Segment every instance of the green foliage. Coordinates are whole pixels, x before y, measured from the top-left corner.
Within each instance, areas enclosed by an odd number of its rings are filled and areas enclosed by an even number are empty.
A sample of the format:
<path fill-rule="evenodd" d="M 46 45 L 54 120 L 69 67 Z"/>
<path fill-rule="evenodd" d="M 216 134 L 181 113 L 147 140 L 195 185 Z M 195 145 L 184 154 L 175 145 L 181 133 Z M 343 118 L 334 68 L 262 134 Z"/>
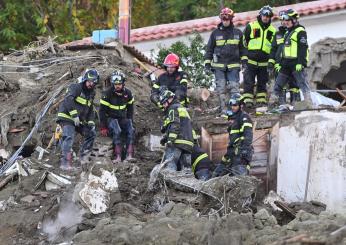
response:
<path fill-rule="evenodd" d="M 189 43 L 188 45 L 180 41 L 176 42 L 169 48 L 163 47 L 159 47 L 159 51 L 157 55 L 156 61 L 161 67 L 166 56 L 170 53 L 175 53 L 180 57 L 182 70 L 188 74 L 191 81 L 194 86 L 207 87 L 211 87 L 211 78 L 204 73 L 204 43 L 203 39 L 199 33 L 194 33 L 190 39 L 189 37 Z"/>
<path fill-rule="evenodd" d="M 24 44 L 28 43 L 34 39 L 36 35 L 39 35 L 40 31 L 37 24 L 39 24 L 35 20 L 39 18 L 38 14 L 34 9 L 30 2 L 31 1 L 11 0 L 4 0 L 0 5 L 1 10 L 0 13 L 0 50 L 16 49 L 20 48 Z"/>
<path fill-rule="evenodd" d="M 116 26 L 118 19 L 118 10 L 119 0 L 35 0 L 31 1 L 15 0 L 4 0 L 0 2 L 0 50 L 8 50 L 12 48 L 18 49 L 34 40 L 40 35 L 46 35 L 57 36 L 57 41 L 64 42 L 80 39 L 87 36 L 91 36 L 92 31 L 98 29 L 110 29 Z M 264 5 L 268 4 L 275 6 L 290 4 L 303 1 L 291 0 L 281 0 L 277 1 L 271 0 L 225 0 L 221 1 L 209 0 L 132 0 L 132 21 L 131 19 L 132 28 L 136 28 L 164 23 L 168 23 L 218 15 L 221 5 L 227 6 L 233 8 L 236 13 L 239 12 L 258 9 Z"/>

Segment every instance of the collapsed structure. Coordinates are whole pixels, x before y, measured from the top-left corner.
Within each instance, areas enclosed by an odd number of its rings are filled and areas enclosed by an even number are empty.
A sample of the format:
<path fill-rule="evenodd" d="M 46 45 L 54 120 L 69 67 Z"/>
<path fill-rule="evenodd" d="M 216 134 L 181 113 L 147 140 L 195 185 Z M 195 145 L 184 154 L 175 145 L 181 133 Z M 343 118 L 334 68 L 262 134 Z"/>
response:
<path fill-rule="evenodd" d="M 346 164 L 345 111 L 330 112 L 326 111 L 296 112 L 279 115 L 265 115 L 254 119 L 256 123 L 254 140 L 255 154 L 250 177 L 235 177 L 225 176 L 202 183 L 191 176 L 161 172 L 153 190 L 147 190 L 151 169 L 161 160 L 160 146 L 154 144 L 159 135 L 160 112 L 149 101 L 150 85 L 143 75 L 133 70 L 134 57 L 147 66 L 153 65 L 134 50 L 116 43 L 111 46 L 70 46 L 66 50 L 48 41 L 4 57 L 1 66 L 1 79 L 0 83 L 1 103 L 0 119 L 2 159 L 0 185 L 0 237 L 4 244 L 11 244 L 15 241 L 20 244 L 56 243 L 72 241 L 76 244 L 105 244 L 109 243 L 140 244 L 284 244 L 295 243 L 336 244 L 345 243 L 346 224 L 345 207 L 342 202 L 345 198 L 345 191 L 334 187 L 345 185 L 344 173 Z M 54 145 L 47 149 L 54 132 L 57 106 L 63 97 L 63 89 L 77 78 L 86 67 L 94 67 L 100 71 L 102 81 L 116 68 L 123 70 L 128 78 L 127 86 L 133 91 L 136 100 L 134 121 L 136 129 L 136 163 L 114 165 L 110 162 L 111 142 L 103 138 L 98 138 L 93 150 L 91 168 L 88 173 L 67 175 L 58 170 L 59 153 Z M 227 145 L 226 122 L 222 119 L 216 119 L 213 110 L 208 109 L 215 107 L 215 97 L 212 93 L 207 101 L 200 99 L 201 90 L 192 90 L 193 100 L 190 110 L 203 145 L 215 163 L 223 154 Z M 9 167 L 8 161 L 19 148 L 22 158 L 16 158 Z M 104 83 L 97 88 L 97 103 L 101 91 L 108 85 Z M 277 191 L 285 200 L 272 193 L 263 201 L 269 190 Z M 23 146 L 23 142 L 38 122 L 37 128 Z M 329 194 L 319 192 L 326 184 Z M 51 101 L 50 108 L 45 106 Z"/>

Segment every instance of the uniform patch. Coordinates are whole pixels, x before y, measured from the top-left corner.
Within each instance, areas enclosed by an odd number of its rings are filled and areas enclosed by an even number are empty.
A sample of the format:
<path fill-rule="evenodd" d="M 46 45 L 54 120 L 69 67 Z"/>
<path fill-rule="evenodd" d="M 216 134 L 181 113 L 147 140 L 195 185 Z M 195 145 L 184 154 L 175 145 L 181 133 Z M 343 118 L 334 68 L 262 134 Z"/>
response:
<path fill-rule="evenodd" d="M 240 36 L 238 35 L 234 35 L 234 39 L 240 39 Z"/>
<path fill-rule="evenodd" d="M 306 44 L 307 43 L 307 39 L 304 37 L 303 36 L 300 40 L 300 43 Z"/>
<path fill-rule="evenodd" d="M 216 36 L 215 38 L 216 40 L 220 40 L 224 39 L 223 36 Z"/>

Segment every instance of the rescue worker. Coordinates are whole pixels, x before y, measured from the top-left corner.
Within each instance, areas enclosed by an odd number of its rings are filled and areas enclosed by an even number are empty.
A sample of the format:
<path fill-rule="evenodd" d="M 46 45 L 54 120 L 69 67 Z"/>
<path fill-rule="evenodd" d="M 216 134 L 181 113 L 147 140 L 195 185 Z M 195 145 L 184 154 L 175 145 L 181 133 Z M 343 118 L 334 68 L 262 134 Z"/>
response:
<path fill-rule="evenodd" d="M 205 181 L 210 179 L 211 175 L 210 171 L 211 163 L 211 162 L 207 153 L 195 142 L 195 143 L 192 150 L 191 158 L 192 166 L 191 168 L 193 173 L 197 179 L 203 180 Z"/>
<path fill-rule="evenodd" d="M 125 132 L 126 142 L 126 156 L 125 161 L 134 161 L 134 129 L 133 125 L 134 103 L 134 98 L 130 90 L 125 87 L 125 83 L 126 79 L 124 74 L 119 70 L 115 70 L 110 76 L 110 82 L 112 86 L 104 92 L 100 101 L 99 117 L 100 119 L 100 132 L 103 137 L 111 136 L 114 149 L 114 158 L 113 163 L 117 163 L 121 162 L 122 150 L 123 150 L 122 139 L 122 132 Z"/>
<path fill-rule="evenodd" d="M 177 99 L 183 106 L 187 106 L 188 102 L 187 93 L 187 89 L 188 77 L 186 73 L 178 70 L 180 65 L 180 59 L 177 54 L 171 53 L 166 56 L 163 64 L 166 70 L 166 72 L 160 75 L 157 80 L 153 84 L 151 95 L 151 101 L 161 109 L 162 109 L 162 105 L 160 103 L 159 96 L 161 91 L 168 90 L 174 93 Z"/>
<path fill-rule="evenodd" d="M 284 24 L 287 28 L 287 31 L 284 36 L 284 42 L 281 56 L 282 56 L 281 62 L 277 64 L 276 69 L 279 73 L 276 79 L 274 90 L 274 94 L 278 97 L 278 101 L 280 105 L 285 104 L 285 100 L 284 89 L 289 80 L 290 76 L 294 77 L 295 81 L 296 81 L 298 86 L 303 93 L 304 99 L 307 103 L 307 107 L 311 107 L 312 105 L 310 89 L 306 76 L 304 69 L 307 65 L 308 59 L 308 51 L 307 34 L 304 27 L 298 23 L 299 15 L 294 9 L 290 9 L 286 11 L 286 14 L 282 16 Z"/>
<path fill-rule="evenodd" d="M 57 118 L 57 122 L 62 128 L 62 141 L 61 143 L 62 155 L 60 167 L 63 170 L 72 170 L 72 146 L 74 142 L 76 131 L 84 137 L 84 140 L 80 148 L 80 154 L 81 164 L 85 163 L 84 158 L 91 152 L 96 135 L 94 117 L 94 109 L 93 102 L 95 94 L 95 86 L 99 81 L 99 73 L 94 69 L 87 69 L 83 75 L 79 83 L 75 83 L 70 85 L 63 101 L 60 105 Z"/>
<path fill-rule="evenodd" d="M 274 40 L 273 41 L 269 60 L 268 61 L 268 72 L 270 76 L 276 78 L 278 74 L 279 73 L 275 72 L 275 68 L 279 67 L 281 60 L 282 51 L 283 47 L 284 40 L 284 36 L 287 30 L 287 28 L 283 20 L 283 16 L 286 15 L 286 12 L 287 11 L 283 10 L 279 12 L 279 18 L 281 22 L 281 24 L 275 34 Z M 294 78 L 295 77 L 290 76 L 288 84 L 289 84 L 290 99 L 290 103 L 293 104 L 297 101 L 300 101 L 300 91 L 298 86 Z"/>
<path fill-rule="evenodd" d="M 220 164 L 219 163 L 213 173 L 213 177 L 222 176 L 226 174 L 237 175 L 248 175 L 249 163 L 251 162 L 253 153 L 252 140 L 253 142 L 253 128 L 252 121 L 250 117 L 247 113 L 243 111 L 242 107 L 241 94 L 234 94 L 230 100 L 229 104 L 231 108 L 231 113 L 228 118 L 230 122 L 230 126 L 228 127 L 229 137 L 229 141 L 226 154 L 223 157 Z"/>
<path fill-rule="evenodd" d="M 165 161 L 169 159 L 169 161 L 166 168 L 177 171 L 186 168 L 191 169 L 191 153 L 194 145 L 193 140 L 193 135 L 192 131 L 191 120 L 186 108 L 181 105 L 175 96 L 175 94 L 169 90 L 165 90 L 160 92 L 160 103 L 164 109 L 165 115 L 162 127 L 161 128 L 161 132 L 165 134 L 160 143 L 166 146 L 164 160 Z"/>
<path fill-rule="evenodd" d="M 233 10 L 228 8 L 223 8 L 219 15 L 221 22 L 213 32 L 212 32 L 208 42 L 205 57 L 205 69 L 207 73 L 214 72 L 216 85 L 216 89 L 219 99 L 221 113 L 225 113 L 227 106 L 227 101 L 230 96 L 235 93 L 239 93 L 239 82 L 240 62 L 246 62 L 246 50 L 243 44 L 243 33 L 237 28 L 235 28 L 232 21 L 234 16 Z"/>
<path fill-rule="evenodd" d="M 244 44 L 247 48 L 247 65 L 244 74 L 244 91 L 243 98 L 246 108 L 252 108 L 255 101 L 258 108 L 267 104 L 267 83 L 269 79 L 267 70 L 269 55 L 271 51 L 271 44 L 274 38 L 276 30 L 271 23 L 271 19 L 273 16 L 273 12 L 271 6 L 263 6 L 260 10 L 256 21 L 249 23 L 244 30 Z M 256 96 L 254 94 L 254 90 L 256 81 L 257 79 Z"/>

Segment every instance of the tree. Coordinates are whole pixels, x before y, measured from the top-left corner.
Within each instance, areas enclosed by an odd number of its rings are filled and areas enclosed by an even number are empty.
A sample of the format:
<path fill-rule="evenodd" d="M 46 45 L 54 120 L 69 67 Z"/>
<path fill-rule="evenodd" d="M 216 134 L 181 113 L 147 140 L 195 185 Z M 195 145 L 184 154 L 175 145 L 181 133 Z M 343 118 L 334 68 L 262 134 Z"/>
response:
<path fill-rule="evenodd" d="M 180 57 L 182 70 L 188 74 L 191 81 L 194 86 L 207 87 L 211 87 L 211 77 L 204 73 L 204 58 L 205 48 L 204 42 L 202 36 L 198 33 L 194 33 L 190 39 L 189 37 L 189 43 L 188 45 L 180 41 L 176 42 L 169 48 L 164 47 L 160 47 L 156 59 L 157 63 L 162 66 L 165 57 L 170 53 L 175 53 Z"/>

